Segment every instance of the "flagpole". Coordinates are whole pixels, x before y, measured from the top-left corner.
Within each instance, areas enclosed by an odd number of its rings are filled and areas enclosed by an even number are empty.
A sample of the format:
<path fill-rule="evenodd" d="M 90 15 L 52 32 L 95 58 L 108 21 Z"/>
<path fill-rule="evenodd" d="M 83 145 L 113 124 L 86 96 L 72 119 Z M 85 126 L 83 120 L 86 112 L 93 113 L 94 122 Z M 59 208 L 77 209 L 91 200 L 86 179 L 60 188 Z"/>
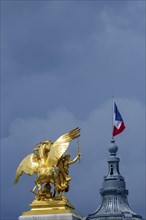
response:
<path fill-rule="evenodd" d="M 112 139 L 114 139 L 113 134 L 113 125 L 114 127 L 113 120 L 114 108 L 114 95 L 112 95 Z"/>

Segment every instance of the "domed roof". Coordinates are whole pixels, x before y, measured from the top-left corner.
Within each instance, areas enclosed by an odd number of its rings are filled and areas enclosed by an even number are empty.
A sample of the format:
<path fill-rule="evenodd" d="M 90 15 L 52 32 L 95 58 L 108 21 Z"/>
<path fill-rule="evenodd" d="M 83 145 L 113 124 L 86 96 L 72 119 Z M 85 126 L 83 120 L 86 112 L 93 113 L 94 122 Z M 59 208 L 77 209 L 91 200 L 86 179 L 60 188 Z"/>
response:
<path fill-rule="evenodd" d="M 102 183 L 102 188 L 100 189 L 100 193 L 102 197 L 102 201 L 100 205 L 94 213 L 89 215 L 86 219 L 87 220 L 92 220 L 90 219 L 97 220 L 127 220 L 142 220 L 142 217 L 138 215 L 134 212 L 131 209 L 128 203 L 128 199 L 127 198 L 128 194 L 128 190 L 126 188 L 126 184 L 124 180 L 124 177 L 121 176 L 119 169 L 119 158 L 116 157 L 116 152 L 117 154 L 118 148 L 116 144 L 115 145 L 115 140 L 112 138 L 109 149 L 110 154 L 110 158 L 108 160 L 108 173 L 104 178 L 103 185 Z"/>

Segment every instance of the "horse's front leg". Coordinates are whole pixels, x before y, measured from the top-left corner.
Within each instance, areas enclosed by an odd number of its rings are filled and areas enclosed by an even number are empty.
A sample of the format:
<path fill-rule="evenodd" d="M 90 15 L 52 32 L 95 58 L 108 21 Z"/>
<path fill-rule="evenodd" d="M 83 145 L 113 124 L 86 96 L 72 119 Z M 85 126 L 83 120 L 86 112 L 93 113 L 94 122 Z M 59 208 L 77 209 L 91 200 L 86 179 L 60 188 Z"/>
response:
<path fill-rule="evenodd" d="M 42 185 L 39 183 L 37 183 L 38 191 L 38 193 L 42 193 Z"/>
<path fill-rule="evenodd" d="M 33 193 L 35 193 L 36 187 L 37 189 L 37 184 L 35 180 L 34 183 L 35 181 L 35 185 L 34 188 L 30 191 Z"/>
<path fill-rule="evenodd" d="M 37 181 L 37 184 L 38 192 L 34 194 L 36 194 L 36 198 L 37 200 L 41 200 L 42 196 L 42 187 L 41 183 L 38 183 Z"/>

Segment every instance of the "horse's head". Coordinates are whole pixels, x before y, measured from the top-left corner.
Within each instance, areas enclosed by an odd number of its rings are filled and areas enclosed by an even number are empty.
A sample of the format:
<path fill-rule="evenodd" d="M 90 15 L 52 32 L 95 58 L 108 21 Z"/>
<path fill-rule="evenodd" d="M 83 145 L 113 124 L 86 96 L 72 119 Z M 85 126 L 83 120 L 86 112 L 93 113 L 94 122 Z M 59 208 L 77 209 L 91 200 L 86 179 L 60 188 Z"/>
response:
<path fill-rule="evenodd" d="M 46 150 L 47 149 L 49 151 L 52 144 L 53 144 L 50 140 L 46 140 L 46 141 L 41 142 L 34 147 L 33 151 L 39 151 L 40 147 L 44 146 Z"/>
<path fill-rule="evenodd" d="M 41 143 L 44 144 L 46 149 L 49 151 L 50 151 L 50 149 L 53 143 L 49 140 L 47 140 Z"/>

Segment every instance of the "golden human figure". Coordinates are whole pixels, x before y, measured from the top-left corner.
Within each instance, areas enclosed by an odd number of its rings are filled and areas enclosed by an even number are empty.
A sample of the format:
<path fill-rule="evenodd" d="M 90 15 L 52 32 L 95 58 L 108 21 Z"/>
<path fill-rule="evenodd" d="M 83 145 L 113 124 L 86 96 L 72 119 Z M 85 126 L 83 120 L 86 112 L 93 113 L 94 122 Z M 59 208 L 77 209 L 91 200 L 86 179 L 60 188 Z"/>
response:
<path fill-rule="evenodd" d="M 76 159 L 70 160 L 70 155 L 65 153 L 67 150 L 71 141 L 79 137 L 80 135 L 80 128 L 76 128 L 60 136 L 54 143 L 48 140 L 41 142 L 34 147 L 33 152 L 24 158 L 19 165 L 17 169 L 15 178 L 14 183 L 17 183 L 20 177 L 24 173 L 30 175 L 36 174 L 35 185 L 32 192 L 36 194 L 36 199 L 42 200 L 55 197 L 60 196 L 65 192 L 69 191 L 69 182 L 71 178 L 69 175 L 69 166 L 75 162 L 80 159 L 80 151 L 75 158 Z M 36 188 L 38 190 L 36 193 Z M 54 190 L 53 192 L 50 190 Z"/>
<path fill-rule="evenodd" d="M 79 158 L 80 160 L 80 152 L 78 152 L 77 156 L 72 160 L 70 160 L 70 154 L 65 154 L 67 155 L 62 156 L 58 162 L 57 166 L 59 167 L 59 180 L 62 193 L 63 192 L 65 191 L 66 193 L 69 189 L 69 182 L 71 179 L 71 177 L 69 175 L 69 165 L 74 164 Z"/>

